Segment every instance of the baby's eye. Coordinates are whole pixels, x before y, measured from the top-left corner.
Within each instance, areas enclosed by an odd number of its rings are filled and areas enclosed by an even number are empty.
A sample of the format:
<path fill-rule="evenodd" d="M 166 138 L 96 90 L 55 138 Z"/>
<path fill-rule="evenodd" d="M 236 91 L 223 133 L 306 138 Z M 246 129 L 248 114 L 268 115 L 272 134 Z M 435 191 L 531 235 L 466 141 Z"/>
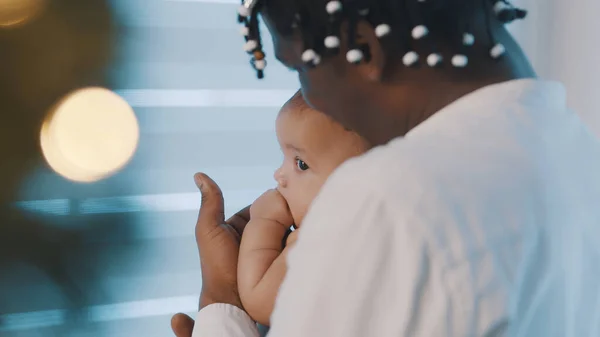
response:
<path fill-rule="evenodd" d="M 296 162 L 297 168 L 301 171 L 305 171 L 309 169 L 309 166 L 302 160 L 298 158 L 296 158 Z"/>

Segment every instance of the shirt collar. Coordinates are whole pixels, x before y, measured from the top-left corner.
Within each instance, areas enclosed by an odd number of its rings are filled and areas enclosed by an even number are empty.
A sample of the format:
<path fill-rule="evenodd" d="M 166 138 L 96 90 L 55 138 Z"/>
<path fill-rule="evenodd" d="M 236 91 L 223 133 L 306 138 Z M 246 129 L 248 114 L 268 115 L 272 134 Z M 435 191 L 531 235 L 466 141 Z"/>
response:
<path fill-rule="evenodd" d="M 450 104 L 440 110 L 427 120 L 411 130 L 406 136 L 418 133 L 423 129 L 432 124 L 442 123 L 448 119 L 461 118 L 469 118 L 469 114 L 494 113 L 503 112 L 512 105 L 531 107 L 528 110 L 540 113 L 561 112 L 567 111 L 566 104 L 566 91 L 563 85 L 559 82 L 547 81 L 536 79 L 518 79 L 490 85 L 484 87 L 476 90 L 462 97 Z"/>

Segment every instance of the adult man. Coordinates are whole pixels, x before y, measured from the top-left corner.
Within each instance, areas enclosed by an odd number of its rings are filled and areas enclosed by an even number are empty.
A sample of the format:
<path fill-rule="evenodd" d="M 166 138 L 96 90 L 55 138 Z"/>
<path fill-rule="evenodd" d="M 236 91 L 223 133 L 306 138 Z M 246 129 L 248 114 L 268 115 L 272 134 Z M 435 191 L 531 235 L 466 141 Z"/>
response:
<path fill-rule="evenodd" d="M 525 14 L 505 1 L 475 0 L 420 1 L 416 0 L 331 1 L 309 0 L 261 0 L 245 2 L 239 17 L 247 26 L 247 49 L 253 56 L 253 64 L 261 77 L 265 66 L 261 49 L 257 13 L 261 13 L 272 34 L 279 61 L 298 72 L 306 101 L 379 147 L 345 164 L 330 177 L 303 222 L 296 247 L 290 252 L 288 273 L 282 286 L 272 318 L 271 336 L 596 336 L 600 330 L 600 287 L 594 279 L 600 267 L 600 255 L 592 243 L 600 238 L 600 212 L 595 204 L 600 198 L 600 144 L 566 106 L 564 90 L 560 84 L 539 81 L 519 47 L 503 25 Z M 257 332 L 239 303 L 233 280 L 235 261 L 217 265 L 216 258 L 237 252 L 235 242 L 218 228 L 214 215 L 220 199 L 208 197 L 218 188 L 209 179 L 200 177 L 209 208 L 202 208 L 198 229 L 204 279 L 201 309 L 195 333 L 199 336 L 253 336 Z M 181 315 L 174 319 L 174 330 L 191 327 Z M 219 234 L 219 242 L 208 239 Z"/>

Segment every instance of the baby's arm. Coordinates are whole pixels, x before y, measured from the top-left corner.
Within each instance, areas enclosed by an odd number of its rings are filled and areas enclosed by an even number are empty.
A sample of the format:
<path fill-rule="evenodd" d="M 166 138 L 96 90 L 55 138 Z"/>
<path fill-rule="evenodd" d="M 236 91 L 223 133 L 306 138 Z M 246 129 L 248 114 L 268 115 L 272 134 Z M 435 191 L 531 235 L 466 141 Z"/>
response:
<path fill-rule="evenodd" d="M 269 319 L 273 309 L 278 290 L 286 273 L 286 259 L 287 249 L 282 249 L 281 241 L 293 221 L 285 200 L 276 190 L 271 190 L 262 195 L 252 206 L 250 210 L 251 221 L 247 225 L 242 236 L 238 266 L 238 286 L 241 299 L 245 309 L 253 319 L 264 325 L 269 325 Z"/>
<path fill-rule="evenodd" d="M 269 320 L 274 304 L 278 289 L 285 275 L 286 269 L 284 253 L 282 255 L 281 239 L 283 235 L 275 238 L 275 233 L 280 232 L 279 227 L 283 227 L 278 223 L 267 219 L 257 219 L 251 221 L 245 228 L 241 246 L 238 264 L 238 284 L 240 296 L 245 309 L 253 319 L 264 325 L 269 325 Z"/>

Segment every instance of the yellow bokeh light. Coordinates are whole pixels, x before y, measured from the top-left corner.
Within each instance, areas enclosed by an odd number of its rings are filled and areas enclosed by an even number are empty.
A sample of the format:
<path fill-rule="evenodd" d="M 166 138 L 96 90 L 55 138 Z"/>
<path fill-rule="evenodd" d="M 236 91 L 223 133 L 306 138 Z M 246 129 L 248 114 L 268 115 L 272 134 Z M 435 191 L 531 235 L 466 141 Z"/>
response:
<path fill-rule="evenodd" d="M 116 94 L 109 90 L 95 87 L 78 90 L 68 95 L 60 101 L 45 120 L 40 135 L 40 142 L 45 159 L 53 170 L 67 179 L 80 182 L 92 182 L 108 177 L 124 167 L 134 154 L 139 140 L 139 126 L 135 115 L 132 109 L 126 101 Z"/>
<path fill-rule="evenodd" d="M 0 28 L 16 26 L 24 23 L 32 19 L 36 16 L 41 13 L 46 4 L 46 0 L 0 0 Z"/>

